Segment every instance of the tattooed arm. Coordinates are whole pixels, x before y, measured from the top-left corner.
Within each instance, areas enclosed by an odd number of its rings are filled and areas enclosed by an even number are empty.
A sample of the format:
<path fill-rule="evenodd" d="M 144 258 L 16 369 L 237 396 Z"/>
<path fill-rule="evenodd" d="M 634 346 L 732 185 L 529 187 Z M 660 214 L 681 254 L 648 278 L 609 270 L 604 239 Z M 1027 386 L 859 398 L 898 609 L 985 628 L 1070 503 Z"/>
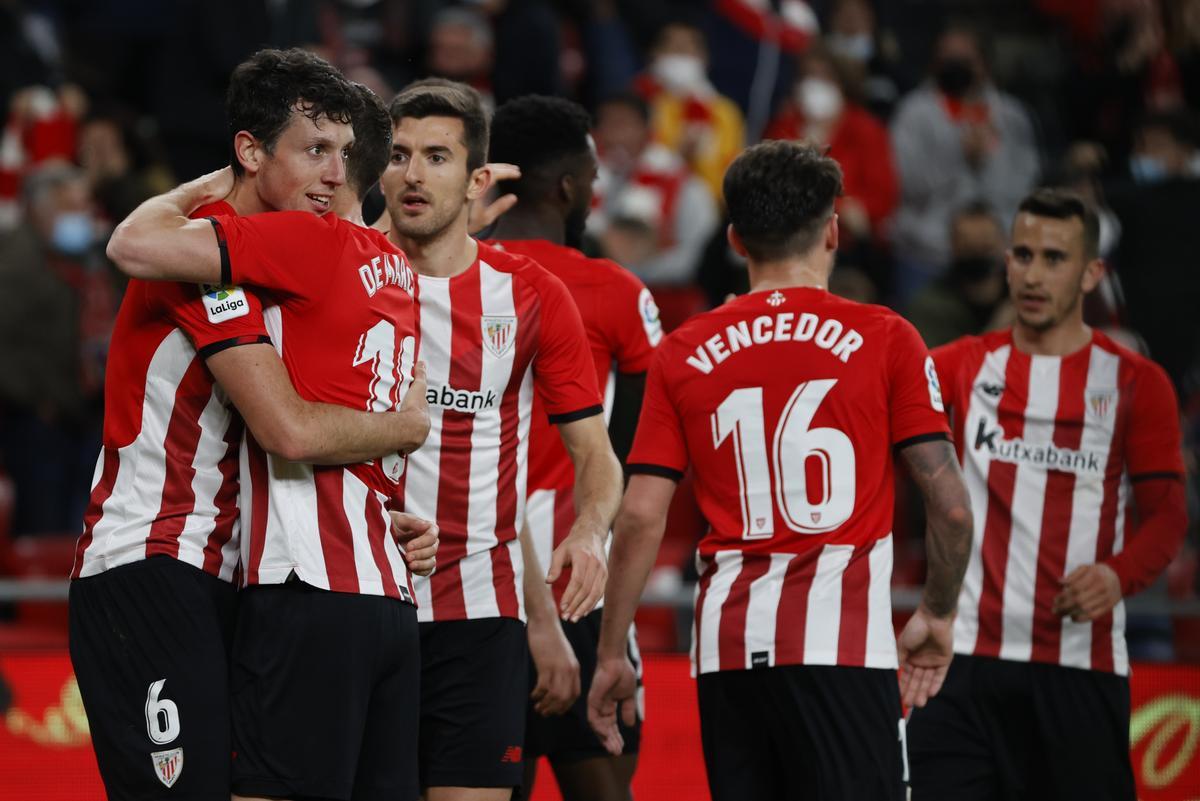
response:
<path fill-rule="evenodd" d="M 973 522 L 968 494 L 952 444 L 945 439 L 915 443 L 903 448 L 901 454 L 922 496 L 927 518 L 926 541 L 927 565 L 926 581 L 921 604 L 899 637 L 898 648 L 902 671 L 901 690 L 905 705 L 921 706 L 940 689 L 953 654 L 953 623 L 959 592 L 970 552 Z"/>

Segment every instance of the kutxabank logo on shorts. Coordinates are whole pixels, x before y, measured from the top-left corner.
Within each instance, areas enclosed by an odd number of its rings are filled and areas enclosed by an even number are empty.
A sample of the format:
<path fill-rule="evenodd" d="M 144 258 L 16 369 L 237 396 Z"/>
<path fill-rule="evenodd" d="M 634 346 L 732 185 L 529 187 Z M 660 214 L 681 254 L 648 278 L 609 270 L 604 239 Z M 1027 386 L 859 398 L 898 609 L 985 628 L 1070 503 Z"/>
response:
<path fill-rule="evenodd" d="M 162 784 L 169 788 L 175 784 L 182 772 L 184 756 L 182 747 L 151 753 L 151 758 L 158 778 Z"/>

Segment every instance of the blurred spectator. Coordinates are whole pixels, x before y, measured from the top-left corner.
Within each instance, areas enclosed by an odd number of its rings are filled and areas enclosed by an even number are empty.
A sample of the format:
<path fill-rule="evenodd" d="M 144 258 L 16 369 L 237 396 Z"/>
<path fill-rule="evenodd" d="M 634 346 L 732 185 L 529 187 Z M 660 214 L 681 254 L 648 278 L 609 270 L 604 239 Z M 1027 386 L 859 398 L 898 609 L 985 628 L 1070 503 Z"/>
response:
<path fill-rule="evenodd" d="M 889 119 L 902 91 L 910 87 L 899 61 L 898 43 L 895 38 L 878 30 L 874 9 L 867 0 L 835 0 L 829 15 L 829 28 L 823 40 L 832 54 L 845 63 L 851 72 L 852 82 L 859 87 L 863 105 L 881 120 Z"/>
<path fill-rule="evenodd" d="M 951 227 L 951 263 L 946 273 L 916 294 L 905 315 L 920 332 L 927 346 L 931 349 L 967 335 L 972 335 L 1001 326 L 997 318 L 1006 305 L 1005 298 L 1004 258 L 1006 247 L 1005 231 L 989 207 L 981 203 L 973 203 L 956 212 Z"/>
<path fill-rule="evenodd" d="M 595 190 L 595 208 L 589 218 L 588 229 L 601 243 L 607 256 L 635 272 L 647 285 L 687 285 L 694 280 L 701 254 L 718 223 L 716 204 L 704 186 L 676 152 L 651 139 L 649 108 L 636 95 L 618 95 L 602 103 L 597 112 L 595 135 L 600 164 Z"/>
<path fill-rule="evenodd" d="M 655 140 L 681 155 L 707 187 L 714 199 L 719 199 L 725 169 L 745 145 L 744 119 L 735 103 L 715 90 L 707 75 L 708 58 L 707 45 L 702 30 L 689 22 L 676 20 L 662 27 L 653 47 L 649 69 L 635 80 L 635 89 L 651 106 Z"/>
<path fill-rule="evenodd" d="M 547 0 L 483 0 L 480 5 L 491 14 L 495 41 L 495 57 L 492 78 L 494 99 L 497 104 L 525 94 L 559 95 L 563 93 L 564 73 L 582 71 L 582 64 L 575 66 L 569 54 L 575 53 L 574 48 L 566 48 L 560 34 L 561 22 Z"/>
<path fill-rule="evenodd" d="M 901 184 L 900 206 L 893 223 L 893 242 L 896 258 L 894 293 L 902 306 L 917 290 L 945 271 L 950 259 L 949 229 L 953 211 L 976 200 L 987 203 L 1007 228 L 1022 197 L 1033 185 L 1039 174 L 1038 150 L 1032 123 L 1018 101 L 999 90 L 990 82 L 979 37 L 965 28 L 950 27 L 938 38 L 930 80 L 901 100 L 892 124 L 892 141 Z"/>
<path fill-rule="evenodd" d="M 175 184 L 165 167 L 148 162 L 143 145 L 137 142 L 132 126 L 125 116 L 115 113 L 100 113 L 91 116 L 83 122 L 79 130 L 77 159 L 86 174 L 100 214 L 111 227 L 122 221 L 139 204 L 150 197 L 171 188 Z"/>
<path fill-rule="evenodd" d="M 86 110 L 87 100 L 77 86 L 66 84 L 56 91 L 44 86 L 25 87 L 13 95 L 0 139 L 0 229 L 11 228 L 20 222 L 19 198 L 22 175 L 36 165 L 56 159 L 71 160 L 75 154 L 77 121 Z"/>
<path fill-rule="evenodd" d="M 1171 20 L 1171 39 L 1173 55 L 1178 66 L 1185 104 L 1194 110 L 1200 110 L 1200 0 L 1178 0 L 1169 7 L 1173 12 Z"/>
<path fill-rule="evenodd" d="M 0 274 L 7 291 L 0 298 L 0 396 L 0 455 L 17 489 L 13 527 L 14 533 L 78 531 L 99 446 L 104 363 L 115 310 L 111 271 L 103 258 L 98 227 L 92 213 L 87 181 L 82 172 L 65 164 L 47 164 L 26 177 L 22 196 L 29 224 L 0 237 Z"/>
<path fill-rule="evenodd" d="M 802 140 L 828 147 L 828 154 L 838 162 L 843 171 L 844 193 L 838 202 L 839 228 L 844 238 L 838 246 L 844 251 L 859 243 L 882 237 L 884 225 L 894 210 L 898 197 L 898 185 L 893 164 L 890 142 L 886 128 L 848 95 L 844 78 L 827 52 L 819 46 L 813 46 L 801 58 L 793 94 L 765 131 L 764 138 Z"/>
<path fill-rule="evenodd" d="M 1200 326 L 1189 324 L 1200 307 L 1200 270 L 1196 270 L 1196 254 L 1200 252 L 1200 229 L 1197 212 L 1200 207 L 1200 135 L 1194 115 L 1180 112 L 1150 116 L 1136 128 L 1130 169 L 1134 182 L 1110 187 L 1106 197 L 1121 223 L 1121 236 L 1114 259 L 1128 305 L 1129 323 L 1147 342 L 1151 357 L 1165 368 L 1184 395 L 1200 390 Z"/>
<path fill-rule="evenodd" d="M 478 11 L 471 8 L 449 7 L 437 14 L 430 29 L 427 65 L 430 74 L 467 84 L 479 91 L 489 109 L 495 106 L 491 75 L 494 56 L 494 46 L 492 30 L 488 20 Z"/>

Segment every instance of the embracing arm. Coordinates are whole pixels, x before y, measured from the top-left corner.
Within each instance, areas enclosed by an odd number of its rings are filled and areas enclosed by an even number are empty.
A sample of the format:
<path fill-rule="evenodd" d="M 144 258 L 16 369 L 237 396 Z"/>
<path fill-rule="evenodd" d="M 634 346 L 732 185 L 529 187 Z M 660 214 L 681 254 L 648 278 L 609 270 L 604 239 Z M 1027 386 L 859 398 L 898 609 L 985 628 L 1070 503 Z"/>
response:
<path fill-rule="evenodd" d="M 192 220 L 187 216 L 199 206 L 225 198 L 233 187 L 232 170 L 227 167 L 181 185 L 165 194 L 156 196 L 142 203 L 114 230 L 106 250 L 108 256 L 127 276 L 148 280 L 167 280 L 197 283 L 223 283 L 221 250 L 212 223 L 205 219 Z"/>
<path fill-rule="evenodd" d="M 425 396 L 424 366 L 418 364 L 414 379 L 400 409 L 395 412 L 366 412 L 341 406 L 307 401 L 296 393 L 286 369 L 272 344 L 253 344 L 227 348 L 210 355 L 206 361 L 208 368 L 240 412 L 256 441 L 267 451 L 290 461 L 318 464 L 351 464 L 377 458 L 396 452 L 409 453 L 422 445 L 430 428 Z"/>

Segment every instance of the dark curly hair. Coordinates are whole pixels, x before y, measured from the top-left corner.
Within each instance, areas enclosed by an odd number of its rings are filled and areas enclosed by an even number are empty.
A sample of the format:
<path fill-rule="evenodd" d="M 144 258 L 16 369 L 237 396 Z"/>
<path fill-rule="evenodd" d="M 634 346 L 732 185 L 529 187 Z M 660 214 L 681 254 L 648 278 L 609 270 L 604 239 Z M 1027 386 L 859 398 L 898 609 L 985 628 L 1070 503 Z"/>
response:
<path fill-rule="evenodd" d="M 351 123 L 362 102 L 352 84 L 330 64 L 315 54 L 299 48 L 285 50 L 269 49 L 260 50 L 238 66 L 231 76 L 226 97 L 226 110 L 230 136 L 231 164 L 237 176 L 245 172 L 233 151 L 233 139 L 239 131 L 247 131 L 262 143 L 270 154 L 296 111 L 314 120 L 323 117 L 341 123 Z"/>
<path fill-rule="evenodd" d="M 500 183 L 500 191 L 513 193 L 519 198 L 538 197 L 549 191 L 562 173 L 569 170 L 571 161 L 586 156 L 589 152 L 590 118 L 585 109 L 576 103 L 556 97 L 528 95 L 507 102 L 498 108 L 492 120 L 490 156 L 493 161 L 512 163 L 521 168 L 521 178 Z"/>
<path fill-rule="evenodd" d="M 835 199 L 842 193 L 842 172 L 839 164 L 814 147 L 792 141 L 771 141 L 748 148 L 730 166 L 724 178 L 723 191 L 731 223 L 752 258 L 758 261 L 769 261 L 806 254 L 816 244 L 822 228 L 832 215 Z"/>
<path fill-rule="evenodd" d="M 427 78 L 409 84 L 392 100 L 389 109 L 393 126 L 397 125 L 404 117 L 419 119 L 435 116 L 441 116 L 459 119 L 464 127 L 463 143 L 468 152 L 467 167 L 470 172 L 483 166 L 488 158 L 489 119 L 482 100 L 478 92 L 468 85 L 440 78 Z"/>
<path fill-rule="evenodd" d="M 380 177 L 389 162 L 392 140 L 392 125 L 388 111 L 382 100 L 372 91 L 364 85 L 355 83 L 354 88 L 361 101 L 361 107 L 353 118 L 355 141 L 351 148 L 346 167 L 348 183 L 361 202 Z"/>

